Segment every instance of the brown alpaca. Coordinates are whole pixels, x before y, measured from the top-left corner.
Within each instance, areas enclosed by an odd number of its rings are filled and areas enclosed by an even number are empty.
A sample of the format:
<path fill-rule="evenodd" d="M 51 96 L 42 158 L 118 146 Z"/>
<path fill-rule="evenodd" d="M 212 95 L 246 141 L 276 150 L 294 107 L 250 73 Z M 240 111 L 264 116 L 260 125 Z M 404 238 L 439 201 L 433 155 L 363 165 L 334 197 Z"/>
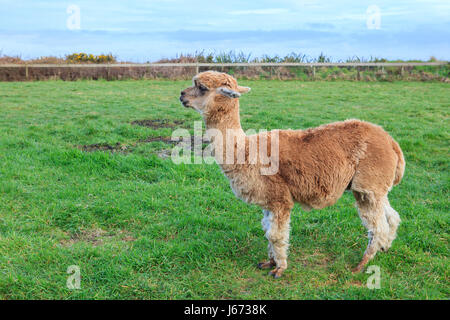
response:
<path fill-rule="evenodd" d="M 224 139 L 211 138 L 215 149 L 224 151 L 215 154 L 216 159 L 228 179 L 235 194 L 248 203 L 256 204 L 262 207 L 264 216 L 262 220 L 262 225 L 268 240 L 269 260 L 258 265 L 261 268 L 275 268 L 269 273 L 278 279 L 287 267 L 287 254 L 289 234 L 290 213 L 295 201 L 307 210 L 313 208 L 318 209 L 333 205 L 343 194 L 344 190 L 352 190 L 363 225 L 368 229 L 369 243 L 362 259 L 354 271 L 361 271 L 366 263 L 374 257 L 378 250 L 387 251 L 396 237 L 396 231 L 400 221 L 398 213 L 390 206 L 387 195 L 393 186 L 400 182 L 404 173 L 405 161 L 399 145 L 379 126 L 366 122 L 355 120 L 337 122 L 306 130 L 273 130 L 266 134 L 246 135 L 240 126 L 239 109 L 239 98 L 241 93 L 249 92 L 250 88 L 239 86 L 234 78 L 224 73 L 209 71 L 198 74 L 193 79 L 193 85 L 181 92 L 180 100 L 185 107 L 190 107 L 202 114 L 207 130 L 214 129 L 225 138 L 228 131 L 232 131 L 234 140 L 228 146 Z M 262 169 L 269 166 L 260 160 L 252 159 L 249 144 L 256 141 L 259 150 L 260 144 L 267 142 L 267 150 L 272 150 L 273 137 L 278 138 L 277 172 L 270 174 L 262 174 Z M 234 162 L 225 161 L 225 157 L 232 151 Z M 245 162 L 236 161 L 239 153 L 245 154 Z M 238 143 L 240 138 L 245 144 Z"/>

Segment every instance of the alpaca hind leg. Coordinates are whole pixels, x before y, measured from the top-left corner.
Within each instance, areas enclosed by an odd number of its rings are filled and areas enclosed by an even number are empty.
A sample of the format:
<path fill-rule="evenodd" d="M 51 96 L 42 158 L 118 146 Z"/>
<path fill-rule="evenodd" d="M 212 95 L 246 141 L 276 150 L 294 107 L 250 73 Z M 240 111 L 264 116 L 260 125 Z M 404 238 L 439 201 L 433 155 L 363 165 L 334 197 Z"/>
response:
<path fill-rule="evenodd" d="M 364 193 L 358 192 L 354 192 L 358 208 L 358 212 L 364 226 L 367 228 L 369 241 L 362 259 L 358 265 L 352 272 L 360 272 L 364 267 L 376 254 L 379 249 L 383 251 L 387 249 L 389 242 L 389 234 L 390 230 L 389 226 L 382 201 L 378 199 L 370 192 Z"/>
<path fill-rule="evenodd" d="M 394 239 L 396 238 L 397 234 L 397 230 L 399 225 L 401 221 L 400 217 L 396 210 L 391 207 L 387 198 L 388 197 L 386 197 L 383 202 L 383 206 L 386 217 L 389 225 L 388 242 L 386 246 L 386 251 L 390 248 Z"/>

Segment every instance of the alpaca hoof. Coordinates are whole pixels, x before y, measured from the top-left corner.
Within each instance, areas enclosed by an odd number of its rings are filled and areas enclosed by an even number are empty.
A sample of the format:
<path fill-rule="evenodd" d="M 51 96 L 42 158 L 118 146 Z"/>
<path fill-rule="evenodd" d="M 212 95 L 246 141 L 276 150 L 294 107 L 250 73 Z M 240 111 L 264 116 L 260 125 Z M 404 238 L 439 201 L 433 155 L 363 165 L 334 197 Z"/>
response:
<path fill-rule="evenodd" d="M 363 270 L 364 266 L 365 265 L 358 265 L 358 266 L 352 269 L 352 273 L 355 274 L 359 273 Z"/>
<path fill-rule="evenodd" d="M 352 269 L 352 274 L 356 274 L 361 272 L 362 269 L 357 267 Z"/>
<path fill-rule="evenodd" d="M 280 268 L 277 268 L 273 269 L 273 270 L 269 272 L 269 275 L 273 277 L 275 279 L 277 279 L 281 277 L 283 273 L 284 270 Z"/>
<path fill-rule="evenodd" d="M 366 264 L 367 264 L 370 259 L 370 257 L 369 256 L 365 254 L 360 262 L 352 271 L 353 274 L 361 272 Z"/>
<path fill-rule="evenodd" d="M 263 262 L 261 262 L 256 266 L 260 269 L 269 269 L 277 265 L 275 263 L 272 258 L 271 260 Z"/>
<path fill-rule="evenodd" d="M 271 267 L 266 263 L 268 262 L 260 262 L 259 264 L 258 262 L 257 268 L 262 270 L 263 269 L 267 269 Z"/>

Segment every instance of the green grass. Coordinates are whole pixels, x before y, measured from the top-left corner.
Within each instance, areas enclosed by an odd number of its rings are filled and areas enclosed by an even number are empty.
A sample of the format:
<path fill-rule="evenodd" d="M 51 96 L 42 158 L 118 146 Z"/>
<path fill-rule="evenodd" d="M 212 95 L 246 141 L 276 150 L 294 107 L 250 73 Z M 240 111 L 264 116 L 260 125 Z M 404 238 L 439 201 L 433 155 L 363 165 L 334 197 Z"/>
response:
<path fill-rule="evenodd" d="M 359 262 L 366 245 L 366 232 L 357 215 L 352 195 L 346 193 L 334 206 L 318 211 L 304 212 L 297 206 L 293 209 L 289 268 L 281 279 L 275 280 L 255 267 L 257 262 L 266 258 L 266 243 L 260 223 L 262 215 L 258 207 L 248 205 L 235 198 L 226 179 L 216 165 L 178 165 L 157 156 L 158 150 L 170 147 L 162 142 L 139 143 L 148 137 L 171 136 L 171 128 L 153 129 L 129 124 L 134 120 L 153 119 L 185 120 L 184 128 L 193 129 L 193 122 L 201 119 L 197 113 L 182 107 L 178 101 L 179 91 L 191 83 L 186 81 L 70 81 L 0 83 L 0 299 L 359 299 L 449 299 L 449 134 L 450 84 L 409 82 L 379 83 L 349 82 L 241 81 L 253 91 L 241 98 L 241 120 L 244 129 L 305 128 L 348 118 L 358 118 L 382 125 L 400 144 L 405 154 L 407 165 L 404 179 L 390 194 L 390 202 L 402 218 L 397 239 L 388 253 L 380 253 L 369 263 L 381 267 L 381 290 L 370 290 L 365 286 L 370 274 L 353 275 L 350 270 Z M 77 145 L 118 142 L 128 148 L 122 152 L 83 152 Z M 81 290 L 66 289 L 67 267 L 77 264 L 81 270 Z"/>

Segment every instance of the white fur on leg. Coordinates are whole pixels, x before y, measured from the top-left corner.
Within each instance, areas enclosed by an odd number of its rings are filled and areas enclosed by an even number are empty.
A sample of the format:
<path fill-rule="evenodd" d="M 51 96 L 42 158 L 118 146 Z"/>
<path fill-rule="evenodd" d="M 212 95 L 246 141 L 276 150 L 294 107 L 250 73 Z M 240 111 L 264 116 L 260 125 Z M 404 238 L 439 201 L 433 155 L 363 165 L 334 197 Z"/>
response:
<path fill-rule="evenodd" d="M 270 221 L 270 225 L 267 232 L 266 231 L 266 236 L 269 240 L 272 246 L 273 257 L 277 265 L 277 268 L 286 269 L 287 267 L 287 254 L 289 243 L 289 232 L 290 234 L 289 225 L 290 219 L 289 217 L 280 225 L 274 222 L 273 214 L 270 214 L 268 221 Z"/>
<path fill-rule="evenodd" d="M 391 207 L 388 201 L 383 202 L 383 207 L 386 218 L 389 225 L 388 242 L 386 250 L 390 248 L 394 239 L 396 238 L 397 234 L 396 232 L 399 224 L 400 224 L 401 220 L 399 215 L 396 210 Z"/>
<path fill-rule="evenodd" d="M 269 240 L 268 245 L 268 255 L 269 259 L 274 259 L 273 246 L 269 238 L 268 237 L 268 232 L 270 232 L 272 216 L 272 214 L 271 212 L 267 210 L 263 210 L 264 217 L 263 218 L 261 221 L 262 227 L 266 237 Z"/>
<path fill-rule="evenodd" d="M 261 219 L 261 224 L 263 229 L 266 234 L 269 229 L 270 229 L 271 212 L 267 210 L 263 210 L 263 214 L 264 214 L 262 221 Z"/>
<path fill-rule="evenodd" d="M 358 213 L 364 226 L 368 229 L 368 236 L 369 238 L 368 245 L 364 254 L 364 256 L 368 258 L 368 260 L 372 259 L 376 254 L 378 250 L 387 250 L 389 245 L 388 234 L 389 236 L 390 229 L 387 218 L 384 211 L 379 211 L 382 209 L 377 209 L 377 207 L 358 207 Z"/>
<path fill-rule="evenodd" d="M 383 213 L 376 222 L 376 223 L 374 231 L 374 242 L 375 240 L 379 251 L 380 249 L 387 252 L 389 240 L 388 239 L 389 231 L 390 231 L 388 222 L 386 217 L 384 213 Z"/>

